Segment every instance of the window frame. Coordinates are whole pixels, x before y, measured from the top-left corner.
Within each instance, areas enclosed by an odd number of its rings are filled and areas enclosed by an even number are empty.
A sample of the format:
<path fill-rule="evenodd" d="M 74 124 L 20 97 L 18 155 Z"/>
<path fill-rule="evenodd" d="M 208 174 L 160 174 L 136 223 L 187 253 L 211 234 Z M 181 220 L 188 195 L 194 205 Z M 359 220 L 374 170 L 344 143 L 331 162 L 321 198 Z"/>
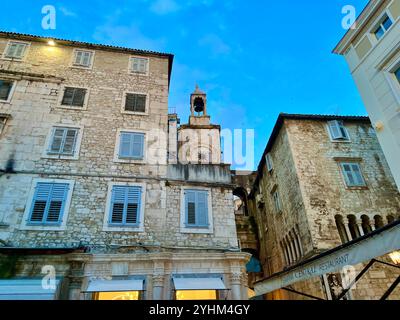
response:
<path fill-rule="evenodd" d="M 67 223 L 72 200 L 72 196 L 74 191 L 75 181 L 73 180 L 51 179 L 33 178 L 31 183 L 30 190 L 28 194 L 27 200 L 24 213 L 20 227 L 20 230 L 52 231 L 65 231 L 67 228 Z M 35 194 L 35 190 L 38 183 L 69 184 L 69 189 L 65 200 L 63 213 L 61 217 L 61 222 L 57 224 L 39 224 L 33 223 L 29 221 L 32 208 L 33 210 L 33 202 Z"/>
<path fill-rule="evenodd" d="M 137 55 L 133 55 L 129 57 L 128 72 L 129 74 L 143 76 L 149 76 L 150 64 L 150 58 L 142 56 Z M 136 71 L 133 70 L 133 59 L 143 59 L 147 60 L 146 71 L 145 73 L 140 72 Z"/>
<path fill-rule="evenodd" d="M 80 149 L 82 141 L 84 126 L 79 125 L 61 124 L 55 124 L 50 127 L 46 140 L 45 145 L 45 147 L 43 151 L 42 158 L 53 159 L 74 160 L 78 160 L 79 158 L 80 153 Z M 60 128 L 77 129 L 78 133 L 76 137 L 75 146 L 75 151 L 73 155 L 59 154 L 53 154 L 48 152 L 51 146 L 51 144 L 53 140 L 53 133 L 56 128 Z"/>
<path fill-rule="evenodd" d="M 86 111 L 88 107 L 89 98 L 90 94 L 90 89 L 87 87 L 77 86 L 72 84 L 70 85 L 63 85 L 61 86 L 57 106 L 59 108 L 70 110 L 82 111 Z M 86 92 L 84 102 L 82 107 L 77 106 L 73 106 L 63 105 L 62 102 L 63 101 L 66 88 L 82 89 L 86 90 Z"/>
<path fill-rule="evenodd" d="M 94 65 L 96 51 L 95 50 L 91 50 L 78 48 L 74 48 L 73 50 L 71 64 L 70 63 L 71 68 L 74 68 L 86 70 L 92 70 Z M 81 65 L 75 64 L 76 60 L 77 52 L 80 51 L 85 52 L 89 52 L 93 55 L 91 55 L 90 65 L 88 66 Z"/>
<path fill-rule="evenodd" d="M 180 207 L 180 229 L 181 233 L 188 234 L 213 234 L 214 232 L 213 220 L 212 201 L 212 197 L 213 197 L 211 188 L 206 188 L 191 186 L 181 186 L 181 193 L 180 198 L 181 196 Z M 186 224 L 187 220 L 186 221 L 187 216 L 186 211 L 186 199 L 185 192 L 188 191 L 200 191 L 207 192 L 208 196 L 207 198 L 208 212 L 208 216 L 207 218 L 208 222 L 208 226 L 201 227 L 197 227 Z"/>
<path fill-rule="evenodd" d="M 351 143 L 351 137 L 349 131 L 344 123 L 344 121 L 343 120 L 333 119 L 334 120 L 329 120 L 326 122 L 326 126 L 329 136 L 331 142 L 336 143 Z M 344 129 L 346 133 L 347 139 L 334 139 L 333 135 L 332 134 L 331 127 L 330 123 L 334 121 L 341 122 L 343 125 L 343 129 Z"/>
<path fill-rule="evenodd" d="M 271 194 L 273 202 L 275 213 L 279 214 L 283 213 L 283 207 L 279 192 L 277 188 L 274 190 L 273 190 Z M 278 200 L 279 207 L 278 209 L 277 204 L 276 200 Z"/>
<path fill-rule="evenodd" d="M 1 81 L 11 82 L 12 84 L 12 86 L 9 93 L 7 100 L 1 99 L 0 98 L 0 103 L 4 103 L 8 104 L 12 102 L 11 101 L 12 99 L 16 88 L 17 82 L 16 80 L 8 79 L 6 79 L 2 78 Z"/>
<path fill-rule="evenodd" d="M 268 172 L 272 172 L 274 169 L 273 161 L 272 157 L 271 152 L 268 152 L 265 157 L 266 159 L 266 165 Z"/>
<path fill-rule="evenodd" d="M 391 15 L 390 13 L 385 10 L 377 21 L 371 29 L 371 32 L 369 33 L 372 33 L 375 39 L 375 40 L 379 42 L 387 33 L 392 27 L 394 25 L 395 21 Z M 391 24 L 387 30 L 383 23 L 387 20 L 388 18 L 391 22 Z M 378 39 L 377 32 L 380 29 L 384 30 L 383 31 L 383 33 Z"/>
<path fill-rule="evenodd" d="M 106 201 L 106 206 L 104 215 L 103 226 L 103 231 L 116 232 L 126 232 L 143 233 L 145 230 L 144 226 L 146 206 L 146 183 L 128 182 L 109 182 Z M 112 193 L 114 186 L 137 187 L 141 187 L 141 194 L 139 216 L 139 222 L 135 225 L 124 225 L 118 226 L 114 224 L 110 224 L 110 218 L 112 198 Z"/>
<path fill-rule="evenodd" d="M 340 168 L 342 178 L 346 188 L 349 189 L 364 189 L 368 188 L 367 182 L 364 175 L 361 164 L 361 162 L 357 161 L 345 161 L 343 160 L 338 163 Z M 359 172 L 363 182 L 363 185 L 350 185 L 349 182 L 346 172 L 344 168 L 345 165 L 357 165 L 359 169 Z"/>
<path fill-rule="evenodd" d="M 28 54 L 31 46 L 31 42 L 21 41 L 17 40 L 13 40 L 9 39 L 7 44 L 2 54 L 2 57 L 0 57 L 4 60 L 20 62 L 25 61 Z M 26 46 L 23 56 L 20 58 L 11 58 L 6 56 L 6 54 L 11 43 L 16 43 L 25 44 Z"/>
<path fill-rule="evenodd" d="M 150 94 L 145 92 L 131 91 L 124 91 L 123 94 L 122 102 L 121 107 L 121 112 L 122 114 L 139 115 L 143 116 L 144 115 L 149 115 L 150 103 Z M 128 93 L 129 94 L 133 94 L 146 96 L 145 111 L 145 112 L 130 111 L 126 111 L 125 109 L 125 105 Z"/>
<path fill-rule="evenodd" d="M 132 129 L 124 129 L 120 128 L 117 130 L 116 141 L 114 151 L 114 157 L 113 162 L 118 163 L 139 164 L 145 164 L 147 160 L 147 144 L 148 132 L 144 130 Z M 119 154 L 120 150 L 121 138 L 121 134 L 126 132 L 127 133 L 133 133 L 142 134 L 144 135 L 143 146 L 143 158 L 141 159 L 129 158 L 120 158 Z"/>

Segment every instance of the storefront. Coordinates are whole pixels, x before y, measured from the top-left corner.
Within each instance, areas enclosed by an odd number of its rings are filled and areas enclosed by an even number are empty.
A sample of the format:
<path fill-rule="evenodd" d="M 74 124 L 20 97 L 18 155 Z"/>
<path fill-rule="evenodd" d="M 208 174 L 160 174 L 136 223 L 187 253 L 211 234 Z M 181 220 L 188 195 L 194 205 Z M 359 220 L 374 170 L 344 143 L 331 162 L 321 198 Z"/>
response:
<path fill-rule="evenodd" d="M 141 300 L 143 296 L 144 286 L 144 280 L 129 279 L 127 280 L 94 280 L 90 281 L 87 288 L 84 292 L 92 295 L 92 300 Z"/>
<path fill-rule="evenodd" d="M 227 289 L 221 277 L 209 278 L 181 277 L 173 277 L 173 282 L 176 300 L 219 300 L 223 298 L 225 293 Z"/>

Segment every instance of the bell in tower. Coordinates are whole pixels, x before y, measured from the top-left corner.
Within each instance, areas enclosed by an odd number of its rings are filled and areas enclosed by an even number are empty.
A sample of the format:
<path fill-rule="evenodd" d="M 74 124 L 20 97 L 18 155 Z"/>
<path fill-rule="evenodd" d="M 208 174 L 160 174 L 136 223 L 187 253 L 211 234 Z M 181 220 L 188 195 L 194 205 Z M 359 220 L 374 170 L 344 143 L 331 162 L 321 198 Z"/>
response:
<path fill-rule="evenodd" d="M 210 123 L 210 118 L 207 114 L 207 98 L 206 94 L 202 91 L 200 90 L 198 85 L 197 84 L 195 90 L 191 95 L 190 101 L 191 107 L 191 114 L 189 122 L 190 124 L 203 125 L 209 125 Z"/>

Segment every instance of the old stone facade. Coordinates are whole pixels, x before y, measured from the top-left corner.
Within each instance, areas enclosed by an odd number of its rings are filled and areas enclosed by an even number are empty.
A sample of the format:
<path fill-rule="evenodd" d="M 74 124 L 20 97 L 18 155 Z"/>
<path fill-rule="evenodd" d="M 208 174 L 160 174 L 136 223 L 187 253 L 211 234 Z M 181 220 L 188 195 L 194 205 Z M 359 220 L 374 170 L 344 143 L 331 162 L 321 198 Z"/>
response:
<path fill-rule="evenodd" d="M 225 289 L 217 288 L 219 299 L 247 299 L 247 281 L 245 267 L 250 255 L 240 252 L 236 233 L 230 168 L 219 161 L 186 164 L 180 162 L 177 137 L 176 133 L 179 129 L 176 115 L 168 115 L 168 94 L 173 55 L 55 39 L 55 46 L 50 44 L 47 39 L 25 35 L 0 33 L 0 82 L 2 86 L 0 146 L 0 258 L 8 279 L 18 279 L 22 277 L 40 278 L 42 265 L 53 265 L 66 288 L 63 298 L 76 299 L 93 299 L 97 292 L 86 292 L 94 280 L 138 279 L 142 282 L 141 299 L 175 299 L 178 288 L 174 278 L 208 278 L 222 280 Z M 199 207 L 205 212 L 206 220 L 202 226 L 197 223 Z M 188 191 L 206 201 L 192 202 L 185 197 Z M 40 198 L 50 185 L 51 189 L 44 200 Z M 64 193 L 60 199 L 56 197 L 61 187 Z"/>
<path fill-rule="evenodd" d="M 400 218 L 400 197 L 373 128 L 367 117 L 316 116 L 281 114 L 266 148 L 252 191 L 248 196 L 248 211 L 255 218 L 258 230 L 260 261 L 263 267 L 264 277 L 271 276 L 307 259 L 368 233 Z M 357 287 L 347 296 L 351 299 L 379 299 L 399 275 L 398 269 L 386 266 L 376 265 L 357 283 Z M 333 299 L 334 295 L 328 287 L 332 275 L 327 275 L 293 285 L 292 289 L 324 299 Z M 266 299 L 304 299 L 304 296 L 280 290 L 267 295 Z M 398 287 L 389 299 L 400 299 L 400 292 Z M 392 262 L 388 256 L 379 258 L 387 262 Z M 360 271 L 364 265 L 357 265 L 355 271 Z M 356 173 L 349 172 L 352 167 Z"/>

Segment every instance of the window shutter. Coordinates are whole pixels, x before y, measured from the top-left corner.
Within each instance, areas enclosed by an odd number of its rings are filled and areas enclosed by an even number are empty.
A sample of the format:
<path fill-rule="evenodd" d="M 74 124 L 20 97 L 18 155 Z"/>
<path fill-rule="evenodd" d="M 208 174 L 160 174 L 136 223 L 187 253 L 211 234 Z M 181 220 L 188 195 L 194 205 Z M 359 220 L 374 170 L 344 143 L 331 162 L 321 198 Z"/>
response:
<path fill-rule="evenodd" d="M 112 192 L 111 208 L 110 223 L 113 224 L 122 224 L 123 222 L 124 210 L 126 194 L 126 190 L 124 187 L 120 187 L 114 186 Z"/>
<path fill-rule="evenodd" d="M 185 199 L 186 219 L 186 224 L 189 225 L 196 225 L 197 222 L 196 217 L 196 195 L 194 191 L 185 191 Z"/>
<path fill-rule="evenodd" d="M 130 187 L 128 188 L 127 189 L 127 201 L 126 220 L 126 224 L 138 224 L 139 222 L 139 214 L 141 198 L 141 188 L 139 187 Z"/>
<path fill-rule="evenodd" d="M 363 177 L 361 173 L 361 170 L 359 164 L 351 164 L 352 170 L 354 174 L 355 185 L 360 186 L 366 185 L 365 184 Z"/>
<path fill-rule="evenodd" d="M 11 92 L 12 87 L 13 83 L 11 82 L 0 80 L 0 100 L 8 100 L 10 92 Z"/>
<path fill-rule="evenodd" d="M 62 128 L 54 128 L 53 131 L 52 139 L 51 140 L 50 153 L 60 153 L 64 138 L 64 136 L 66 129 Z"/>
<path fill-rule="evenodd" d="M 75 151 L 75 147 L 77 138 L 78 130 L 76 129 L 65 129 L 66 132 L 64 140 L 62 152 L 61 153 L 65 154 L 69 154 L 73 155 Z"/>
<path fill-rule="evenodd" d="M 83 53 L 82 64 L 84 66 L 90 66 L 91 54 L 91 52 L 85 52 Z"/>
<path fill-rule="evenodd" d="M 66 105 L 71 106 L 73 103 L 74 95 L 75 91 L 74 88 L 66 87 L 64 91 L 64 97 L 63 95 L 62 105 Z"/>
<path fill-rule="evenodd" d="M 17 49 L 16 44 L 12 43 L 10 44 L 9 44 L 6 56 L 9 57 L 15 57 L 16 49 Z"/>
<path fill-rule="evenodd" d="M 267 171 L 268 170 L 270 173 L 273 169 L 273 166 L 272 159 L 270 154 L 269 152 L 266 156 Z"/>
<path fill-rule="evenodd" d="M 340 139 L 342 138 L 342 134 L 340 129 L 340 125 L 338 121 L 336 120 L 332 121 L 330 121 L 328 122 L 331 135 L 332 139 L 335 140 Z"/>
<path fill-rule="evenodd" d="M 38 183 L 35 188 L 35 190 L 32 207 L 30 216 L 29 221 L 32 222 L 36 223 L 40 223 L 43 221 L 47 207 L 47 206 L 51 192 L 52 187 L 51 184 L 45 183 Z"/>
<path fill-rule="evenodd" d="M 24 51 L 25 49 L 25 45 L 23 44 L 17 44 L 16 47 L 15 57 L 20 58 L 24 57 L 23 56 Z"/>
<path fill-rule="evenodd" d="M 130 154 L 131 146 L 133 138 L 131 133 L 121 133 L 120 138 L 120 149 L 119 156 L 122 157 L 126 157 L 124 158 L 130 157 Z"/>
<path fill-rule="evenodd" d="M 146 96 L 144 95 L 137 95 L 136 102 L 136 106 L 135 111 L 138 112 L 145 112 L 146 108 Z"/>
<path fill-rule="evenodd" d="M 196 196 L 197 196 L 196 208 L 197 210 L 197 222 L 196 224 L 200 226 L 207 226 L 208 224 L 208 196 L 207 192 L 197 192 Z"/>
<path fill-rule="evenodd" d="M 51 196 L 49 202 L 50 202 L 47 214 L 46 221 L 46 222 L 51 223 L 59 223 L 62 216 L 64 207 L 68 192 L 69 188 L 68 184 L 54 184 L 52 185 L 52 189 Z"/>
<path fill-rule="evenodd" d="M 126 95 L 125 104 L 125 111 L 136 112 L 145 112 L 146 108 L 146 95 L 134 94 L 129 93 Z"/>
<path fill-rule="evenodd" d="M 141 159 L 142 157 L 143 159 L 144 147 L 144 135 L 142 134 L 133 134 L 132 143 L 132 157 Z"/>
<path fill-rule="evenodd" d="M 83 107 L 85 99 L 86 91 L 86 89 L 76 88 L 74 88 L 74 93 L 72 101 L 72 105 L 75 106 Z"/>
<path fill-rule="evenodd" d="M 76 51 L 75 62 L 76 65 L 80 65 L 82 62 L 82 58 L 83 52 L 81 51 Z"/>

